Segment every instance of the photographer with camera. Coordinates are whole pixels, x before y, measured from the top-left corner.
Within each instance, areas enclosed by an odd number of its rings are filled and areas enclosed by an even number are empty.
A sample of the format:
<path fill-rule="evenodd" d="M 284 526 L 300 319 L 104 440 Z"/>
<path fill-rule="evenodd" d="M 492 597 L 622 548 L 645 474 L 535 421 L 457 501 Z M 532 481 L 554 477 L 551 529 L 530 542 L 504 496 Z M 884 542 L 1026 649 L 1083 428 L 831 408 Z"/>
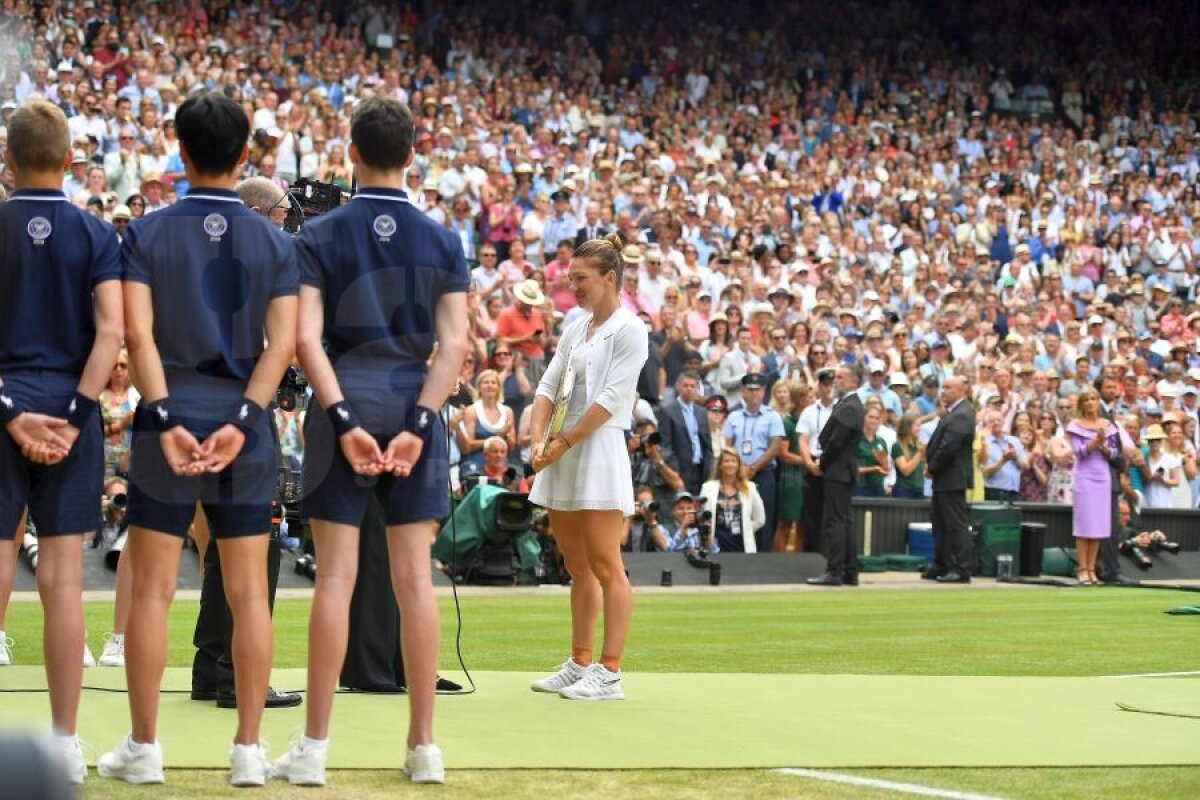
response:
<path fill-rule="evenodd" d="M 622 544 L 622 550 L 628 552 L 665 552 L 669 549 L 665 526 L 659 521 L 660 505 L 654 498 L 653 492 L 646 486 L 639 486 L 635 494 L 635 515 L 630 518 L 625 540 Z"/>
<path fill-rule="evenodd" d="M 686 490 L 676 457 L 671 448 L 665 447 L 655 424 L 650 421 L 642 421 L 635 426 L 635 434 L 627 443 L 631 461 L 633 486 L 646 486 L 653 492 L 655 500 L 661 505 L 667 506 L 679 492 Z"/>
<path fill-rule="evenodd" d="M 717 552 L 714 541 L 709 531 L 712 517 L 712 511 L 697 512 L 697 500 L 689 492 L 681 491 L 675 496 L 672 506 L 672 518 L 665 523 L 666 528 L 667 550 L 671 552 Z"/>
<path fill-rule="evenodd" d="M 506 440 L 499 436 L 491 436 L 485 440 L 483 453 L 484 459 L 482 475 L 488 483 L 504 487 L 507 491 L 519 493 L 528 493 L 529 489 L 528 477 L 520 470 L 510 465 L 508 461 L 509 446 Z"/>

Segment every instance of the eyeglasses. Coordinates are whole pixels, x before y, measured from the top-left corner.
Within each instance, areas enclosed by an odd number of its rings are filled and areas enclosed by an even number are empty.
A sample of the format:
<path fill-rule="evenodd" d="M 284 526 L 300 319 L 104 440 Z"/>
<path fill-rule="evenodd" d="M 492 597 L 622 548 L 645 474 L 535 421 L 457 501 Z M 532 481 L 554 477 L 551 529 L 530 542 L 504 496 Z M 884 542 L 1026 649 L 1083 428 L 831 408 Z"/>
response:
<path fill-rule="evenodd" d="M 824 384 L 833 382 L 833 376 L 827 375 L 823 375 L 818 378 L 818 382 Z"/>
<path fill-rule="evenodd" d="M 481 258 L 494 258 L 497 254 L 493 252 L 481 252 L 480 255 Z"/>
<path fill-rule="evenodd" d="M 498 351 L 493 354 L 495 358 L 507 357 L 511 357 L 512 353 L 507 351 Z"/>
<path fill-rule="evenodd" d="M 782 334 L 774 334 L 771 336 L 771 340 L 782 341 L 786 340 L 786 336 Z"/>
<path fill-rule="evenodd" d="M 135 200 L 128 203 L 129 207 L 141 207 L 145 205 L 144 201 Z"/>
<path fill-rule="evenodd" d="M 119 362 L 114 365 L 114 369 L 128 369 L 128 364 L 123 362 Z"/>

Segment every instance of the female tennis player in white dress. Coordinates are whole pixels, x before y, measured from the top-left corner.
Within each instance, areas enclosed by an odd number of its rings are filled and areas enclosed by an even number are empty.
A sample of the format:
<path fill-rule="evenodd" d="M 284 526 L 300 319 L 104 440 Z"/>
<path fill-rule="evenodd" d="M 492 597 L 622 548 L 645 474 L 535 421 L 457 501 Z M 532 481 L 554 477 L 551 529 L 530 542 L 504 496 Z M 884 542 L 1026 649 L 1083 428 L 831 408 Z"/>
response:
<path fill-rule="evenodd" d="M 637 380 L 647 358 L 648 338 L 644 323 L 620 305 L 618 298 L 622 270 L 621 241 L 616 235 L 583 243 L 574 253 L 568 275 L 576 300 L 590 314 L 567 327 L 539 385 L 532 413 L 532 466 L 537 473 L 529 499 L 549 510 L 552 532 L 571 576 L 572 654 L 556 673 L 531 685 L 535 691 L 558 693 L 569 700 L 623 700 L 620 663 L 632 615 L 632 591 L 623 567 L 620 545 L 624 532 L 624 518 L 633 514 L 634 502 L 630 463 L 623 433 L 631 427 Z M 599 660 L 593 660 L 595 623 L 603 607 L 604 637 Z"/>

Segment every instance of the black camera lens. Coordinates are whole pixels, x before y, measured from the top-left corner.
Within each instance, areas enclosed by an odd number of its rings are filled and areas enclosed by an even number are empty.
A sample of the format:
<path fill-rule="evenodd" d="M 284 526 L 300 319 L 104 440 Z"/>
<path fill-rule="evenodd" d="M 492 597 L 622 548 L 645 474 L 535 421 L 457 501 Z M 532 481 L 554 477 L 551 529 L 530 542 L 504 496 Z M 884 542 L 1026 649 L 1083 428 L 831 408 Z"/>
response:
<path fill-rule="evenodd" d="M 123 509 L 127 507 L 128 503 L 128 497 L 126 493 L 121 493 L 112 496 L 110 501 L 113 507 Z"/>
<path fill-rule="evenodd" d="M 646 506 L 646 510 L 651 513 L 658 513 L 660 508 L 660 504 L 656 501 L 652 501 Z"/>
<path fill-rule="evenodd" d="M 704 523 L 710 523 L 713 518 L 713 512 L 705 510 L 698 514 L 698 521 L 703 524 Z"/>
<path fill-rule="evenodd" d="M 647 434 L 641 438 L 644 446 L 656 446 L 661 445 L 662 439 L 660 434 L 658 431 Z"/>

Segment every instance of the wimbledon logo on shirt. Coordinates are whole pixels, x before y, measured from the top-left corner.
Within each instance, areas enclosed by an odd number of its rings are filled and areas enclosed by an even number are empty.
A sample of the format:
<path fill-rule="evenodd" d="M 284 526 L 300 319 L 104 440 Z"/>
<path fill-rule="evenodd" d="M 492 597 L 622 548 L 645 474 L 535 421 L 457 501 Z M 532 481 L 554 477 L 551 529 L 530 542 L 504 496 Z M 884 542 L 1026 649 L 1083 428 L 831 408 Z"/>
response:
<path fill-rule="evenodd" d="M 391 237 L 396 233 L 397 228 L 397 224 L 394 218 L 388 215 L 379 215 L 374 220 L 373 225 L 373 229 L 381 242 L 389 242 Z"/>
<path fill-rule="evenodd" d="M 219 242 L 221 238 L 228 230 L 228 222 L 222 215 L 214 213 L 206 216 L 203 222 L 203 228 L 210 238 L 210 242 Z"/>
<path fill-rule="evenodd" d="M 41 246 L 50 235 L 52 231 L 52 225 L 45 217 L 32 217 L 27 224 L 27 232 L 33 241 L 34 245 Z"/>

